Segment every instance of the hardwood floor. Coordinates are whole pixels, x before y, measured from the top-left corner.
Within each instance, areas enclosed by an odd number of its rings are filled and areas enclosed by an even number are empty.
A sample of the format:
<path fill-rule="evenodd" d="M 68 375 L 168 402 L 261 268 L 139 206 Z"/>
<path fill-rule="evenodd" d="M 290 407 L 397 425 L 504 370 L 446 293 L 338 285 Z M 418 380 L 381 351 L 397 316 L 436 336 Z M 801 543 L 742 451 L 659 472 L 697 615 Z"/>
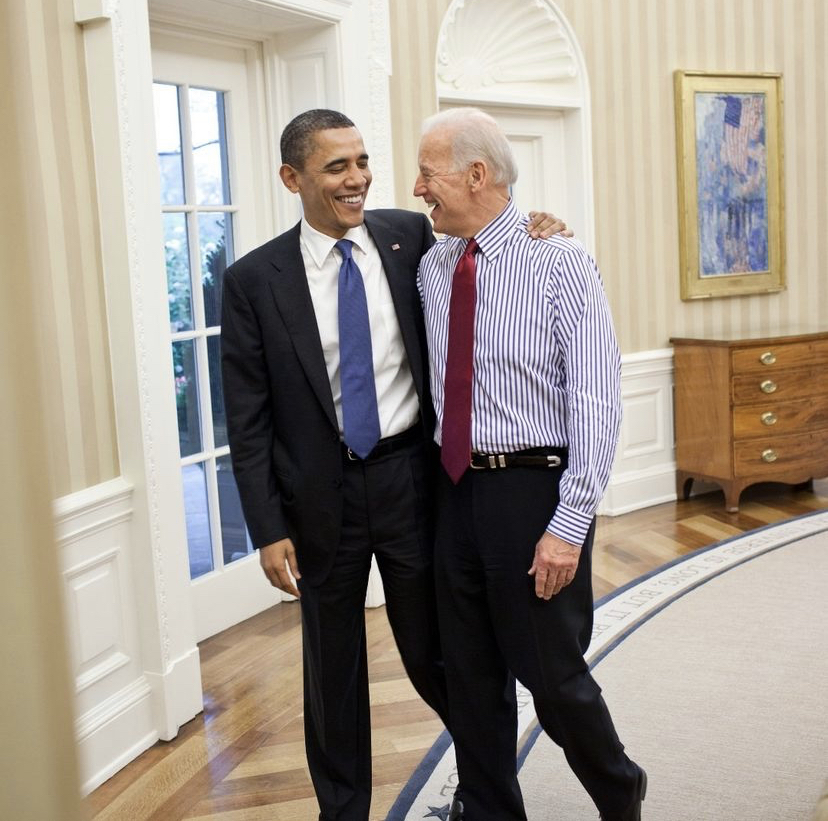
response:
<path fill-rule="evenodd" d="M 304 757 L 302 721 L 301 644 L 298 603 L 283 603 L 200 644 L 205 712 L 184 726 L 174 741 L 158 743 L 84 799 L 88 817 L 97 821 L 176 821 L 181 818 L 232 821 L 313 821 L 318 813 Z M 812 490 L 770 484 L 753 486 L 744 492 L 739 513 L 725 513 L 721 492 L 652 507 L 614 518 L 600 518 L 593 557 L 595 598 L 687 552 L 755 528 L 828 507 L 828 480 L 814 482 Z M 374 783 L 372 821 L 382 819 L 443 726 L 415 694 L 404 673 L 382 608 L 366 611 L 372 707 Z"/>

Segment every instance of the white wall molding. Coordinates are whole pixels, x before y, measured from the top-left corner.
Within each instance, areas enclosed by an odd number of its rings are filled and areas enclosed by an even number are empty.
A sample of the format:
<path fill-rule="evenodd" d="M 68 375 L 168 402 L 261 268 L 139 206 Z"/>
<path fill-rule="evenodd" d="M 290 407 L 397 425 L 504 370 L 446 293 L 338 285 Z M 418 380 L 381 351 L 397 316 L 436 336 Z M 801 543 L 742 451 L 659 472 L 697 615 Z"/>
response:
<path fill-rule="evenodd" d="M 83 790 L 89 792 L 139 752 L 151 745 L 159 736 L 152 706 L 152 690 L 143 672 L 141 641 L 137 623 L 132 557 L 133 486 L 122 477 L 112 480 L 56 500 L 53 504 L 56 537 L 64 586 L 63 593 L 70 652 L 70 668 L 75 684 L 76 732 Z"/>
<path fill-rule="evenodd" d="M 368 62 L 368 82 L 370 106 L 370 129 L 367 144 L 372 166 L 376 171 L 371 188 L 376 204 L 382 207 L 395 207 L 395 202 L 390 100 L 389 93 L 389 79 L 392 68 L 388 0 L 370 0 L 367 10 L 370 24 L 370 50 Z"/>
<path fill-rule="evenodd" d="M 357 5 L 364 0 L 149 0 L 149 7 L 153 20 L 161 20 L 195 26 L 207 30 L 222 31 L 248 37 L 252 35 L 257 39 L 263 39 L 288 30 L 298 30 L 321 23 L 337 23 L 350 13 L 352 6 Z M 101 2 L 101 0 L 76 0 L 76 2 Z"/>
<path fill-rule="evenodd" d="M 132 539 L 132 486 L 121 477 L 54 501 L 56 535 L 63 575 L 71 669 L 76 689 L 76 733 L 80 752 L 81 782 L 85 792 L 89 792 L 160 738 L 169 740 L 177 734 L 181 716 L 194 715 L 192 681 L 200 682 L 199 651 L 195 645 L 185 650 L 159 670 L 146 665 L 137 615 L 140 595 L 132 567 L 135 549 Z M 196 696 L 201 709 L 200 685 Z"/>
<path fill-rule="evenodd" d="M 151 695 L 151 688 L 145 679 L 141 677 L 133 681 L 98 704 L 76 720 L 76 734 L 79 744 L 83 745 L 110 722 L 119 718 L 138 704 L 149 699 Z"/>
<path fill-rule="evenodd" d="M 93 535 L 97 530 L 107 528 L 131 517 L 132 513 L 131 499 L 133 491 L 133 486 L 122 477 L 114 479 L 54 500 L 52 507 L 59 530 L 59 536 L 63 545 Z"/>
<path fill-rule="evenodd" d="M 606 493 L 599 509 L 599 514 L 613 516 L 675 499 L 675 466 L 673 424 L 673 349 L 661 349 L 622 356 L 622 392 L 623 417 L 616 458 Z"/>
<path fill-rule="evenodd" d="M 74 0 L 74 16 L 75 22 L 81 25 L 85 25 L 94 22 L 105 20 L 109 20 L 113 14 L 113 0 Z"/>
<path fill-rule="evenodd" d="M 178 734 L 179 724 L 175 717 L 185 714 L 191 710 L 190 683 L 197 677 L 200 683 L 200 655 L 197 647 L 193 647 L 177 658 L 172 660 L 163 673 L 146 670 L 145 677 L 151 687 L 155 715 L 169 717 L 166 725 L 156 725 L 158 737 L 164 740 L 170 740 Z M 199 702 L 200 708 L 202 695 L 199 689 Z"/>
<path fill-rule="evenodd" d="M 354 0 L 348 14 L 344 16 L 338 27 L 338 83 L 330 102 L 350 117 L 361 132 L 370 157 L 374 177 L 369 194 L 368 207 L 395 207 L 395 202 L 389 80 L 391 69 L 390 26 L 388 0 Z"/>
<path fill-rule="evenodd" d="M 81 765 L 81 790 L 85 796 L 158 740 L 158 734 L 152 727 L 152 689 L 146 679 L 140 677 L 102 702 L 76 721 L 76 729 Z M 146 729 L 142 735 L 141 728 Z"/>
<path fill-rule="evenodd" d="M 493 87 L 524 95 L 530 86 L 535 94 L 580 98 L 579 66 L 574 39 L 565 20 L 554 5 L 541 2 L 529 4 L 515 0 L 456 0 L 449 9 L 439 35 L 437 50 L 438 92 L 442 97 L 454 93 L 472 93 Z M 496 19 L 499 25 L 490 25 Z"/>

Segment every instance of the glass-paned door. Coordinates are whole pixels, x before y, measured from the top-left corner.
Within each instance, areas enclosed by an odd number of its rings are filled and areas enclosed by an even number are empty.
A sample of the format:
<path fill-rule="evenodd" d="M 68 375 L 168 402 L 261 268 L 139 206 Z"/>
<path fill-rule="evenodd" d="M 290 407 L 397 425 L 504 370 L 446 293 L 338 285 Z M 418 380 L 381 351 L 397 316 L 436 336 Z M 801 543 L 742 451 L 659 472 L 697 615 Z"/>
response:
<path fill-rule="evenodd" d="M 154 96 L 164 232 L 170 330 L 183 487 L 186 512 L 190 574 L 193 579 L 253 552 L 243 524 L 238 493 L 230 471 L 219 362 L 220 307 L 223 272 L 234 256 L 233 226 L 236 215 L 228 164 L 228 137 L 225 90 L 158 82 L 154 83 Z"/>
<path fill-rule="evenodd" d="M 209 635 L 257 611 L 256 590 L 269 605 L 275 596 L 265 583 L 248 536 L 231 467 L 220 370 L 221 296 L 224 269 L 241 253 L 262 240 L 251 227 L 262 221 L 256 211 L 255 170 L 251 162 L 253 134 L 257 133 L 254 79 L 256 74 L 255 50 L 226 48 L 153 31 L 153 59 L 156 78 L 153 87 L 164 242 L 170 346 L 175 401 L 189 568 L 193 588 L 198 637 Z M 250 565 L 242 573 L 229 573 L 235 565 Z"/>

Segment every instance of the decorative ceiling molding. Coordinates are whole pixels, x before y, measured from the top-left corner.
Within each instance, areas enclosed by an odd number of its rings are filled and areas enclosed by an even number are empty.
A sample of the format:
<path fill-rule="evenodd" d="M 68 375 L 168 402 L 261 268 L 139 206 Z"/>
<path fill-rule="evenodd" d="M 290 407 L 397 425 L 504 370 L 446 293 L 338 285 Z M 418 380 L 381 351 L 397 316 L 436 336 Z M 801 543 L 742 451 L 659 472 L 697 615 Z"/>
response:
<path fill-rule="evenodd" d="M 440 94 L 504 91 L 511 89 L 517 93 L 523 88 L 542 86 L 579 86 L 579 62 L 568 26 L 555 7 L 545 0 L 456 0 L 446 13 L 437 43 L 437 77 Z"/>

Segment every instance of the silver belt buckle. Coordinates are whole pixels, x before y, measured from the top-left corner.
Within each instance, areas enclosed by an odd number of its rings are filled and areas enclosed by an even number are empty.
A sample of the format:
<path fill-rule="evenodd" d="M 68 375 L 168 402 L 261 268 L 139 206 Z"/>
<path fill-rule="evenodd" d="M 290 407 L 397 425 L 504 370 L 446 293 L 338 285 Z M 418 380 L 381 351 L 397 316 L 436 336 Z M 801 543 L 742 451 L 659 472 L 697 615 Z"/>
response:
<path fill-rule="evenodd" d="M 470 461 L 469 465 L 471 469 L 478 470 L 482 470 L 503 468 L 507 467 L 506 462 L 505 454 L 472 454 L 470 457 Z M 474 455 L 483 456 L 487 459 L 489 465 L 483 466 L 477 466 L 473 464 L 473 459 Z"/>
<path fill-rule="evenodd" d="M 350 447 L 348 447 L 347 450 L 347 456 L 349 460 L 354 461 L 360 461 L 359 457 L 355 454 L 354 453 Z"/>
<path fill-rule="evenodd" d="M 547 467 L 555 467 L 560 466 L 561 462 L 561 458 L 556 455 L 547 455 L 546 460 L 547 458 Z"/>
<path fill-rule="evenodd" d="M 473 454 L 471 455 L 470 456 L 469 465 L 470 469 L 477 470 L 484 470 L 487 468 L 484 466 L 478 466 L 473 463 L 474 454 Z"/>

